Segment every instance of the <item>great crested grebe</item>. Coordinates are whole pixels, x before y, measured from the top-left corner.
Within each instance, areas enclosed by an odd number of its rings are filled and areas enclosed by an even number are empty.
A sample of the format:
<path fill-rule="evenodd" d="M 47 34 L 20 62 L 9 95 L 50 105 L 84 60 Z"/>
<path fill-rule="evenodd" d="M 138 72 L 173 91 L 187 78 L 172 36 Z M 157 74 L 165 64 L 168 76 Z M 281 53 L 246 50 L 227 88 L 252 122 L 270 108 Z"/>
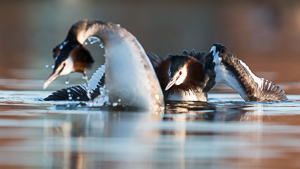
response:
<path fill-rule="evenodd" d="M 269 101 L 282 101 L 287 100 L 285 93 L 280 87 L 268 80 L 263 78 L 260 78 L 254 75 L 246 64 L 240 60 L 233 54 L 222 44 L 216 43 L 212 47 L 209 53 L 213 59 L 215 66 L 214 70 L 216 74 L 215 80 L 216 84 L 223 82 L 232 88 L 239 93 L 242 98 L 246 101 L 256 101 L 260 102 Z"/>
<path fill-rule="evenodd" d="M 196 52 L 194 49 L 190 52 L 184 50 L 181 55 L 175 55 L 169 54 L 166 58 L 160 57 L 152 53 L 148 55 L 153 65 L 160 83 L 162 89 L 164 93 L 165 100 L 182 101 L 207 101 L 207 94 L 214 85 L 216 83 L 214 82 L 215 76 L 213 59 L 210 57 L 206 57 L 205 52 Z"/>
<path fill-rule="evenodd" d="M 191 52 L 184 50 L 181 55 L 174 55 L 170 54 L 165 58 L 158 56 L 153 53 L 147 54 L 154 68 L 164 94 L 164 99 L 167 101 L 207 101 L 207 92 L 212 88 L 215 83 L 214 81 L 215 75 L 214 70 L 213 72 L 214 66 L 213 59 L 210 57 L 205 57 L 205 52 L 196 52 L 195 50 L 191 50 Z M 79 100 L 85 101 L 89 100 L 86 89 L 87 84 L 81 84 L 62 89 L 57 91 L 48 96 L 45 100 Z M 100 93 L 99 89 L 104 85 L 105 79 L 104 75 L 105 73 L 105 65 L 103 65 L 94 73 L 88 84 L 91 91 L 91 100 L 95 99 Z"/>
<path fill-rule="evenodd" d="M 54 68 L 53 72 L 44 84 L 45 89 L 48 85 L 59 76 L 68 74 L 72 72 L 80 72 L 85 74 L 87 68 L 91 67 L 93 60 L 88 51 L 84 48 L 83 44 L 88 37 L 93 36 L 100 38 L 104 45 L 106 66 L 105 71 L 105 81 L 109 99 L 110 102 L 117 102 L 121 100 L 122 104 L 129 106 L 151 109 L 164 106 L 163 94 L 153 68 L 143 48 L 135 37 L 125 29 L 115 24 L 108 22 L 104 22 L 96 20 L 83 20 L 72 25 L 65 40 L 53 50 L 53 56 L 55 59 Z"/>

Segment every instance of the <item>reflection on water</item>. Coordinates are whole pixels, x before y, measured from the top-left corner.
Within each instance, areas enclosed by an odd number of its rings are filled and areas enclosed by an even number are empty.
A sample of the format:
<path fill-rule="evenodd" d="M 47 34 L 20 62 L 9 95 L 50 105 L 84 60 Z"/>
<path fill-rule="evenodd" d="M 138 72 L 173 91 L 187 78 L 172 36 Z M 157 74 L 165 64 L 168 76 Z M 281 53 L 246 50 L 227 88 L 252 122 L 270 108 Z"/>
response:
<path fill-rule="evenodd" d="M 237 95 L 223 94 L 211 94 L 208 103 L 188 102 L 171 102 L 167 104 L 165 113 L 159 114 L 134 110 L 121 110 L 117 108 L 89 108 L 82 104 L 68 102 L 50 103 L 39 101 L 46 94 L 42 92 L 1 92 L 0 112 L 0 168 L 126 168 L 240 168 L 295 168 L 300 167 L 298 160 L 300 155 L 300 147 L 299 143 L 300 133 L 300 103 L 292 100 L 299 100 L 300 96 L 291 96 L 292 101 L 275 103 L 244 103 Z"/>

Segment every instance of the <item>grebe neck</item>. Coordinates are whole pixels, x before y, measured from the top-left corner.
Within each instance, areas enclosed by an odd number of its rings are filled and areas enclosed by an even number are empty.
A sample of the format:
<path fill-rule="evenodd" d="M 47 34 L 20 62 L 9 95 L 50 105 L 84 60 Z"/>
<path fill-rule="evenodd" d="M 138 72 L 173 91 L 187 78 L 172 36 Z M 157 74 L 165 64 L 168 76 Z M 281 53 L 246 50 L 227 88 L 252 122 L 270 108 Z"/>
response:
<path fill-rule="evenodd" d="M 134 36 L 124 28 L 123 28 L 118 25 L 108 22 L 104 22 L 96 20 L 83 20 L 73 25 L 68 34 L 67 40 L 75 37 L 79 43 L 83 44 L 86 39 L 91 36 L 99 37 L 104 45 L 106 66 L 105 80 L 110 102 L 116 102 L 120 99 L 125 105 L 149 108 L 164 106 L 162 92 L 154 70 L 143 48 Z"/>

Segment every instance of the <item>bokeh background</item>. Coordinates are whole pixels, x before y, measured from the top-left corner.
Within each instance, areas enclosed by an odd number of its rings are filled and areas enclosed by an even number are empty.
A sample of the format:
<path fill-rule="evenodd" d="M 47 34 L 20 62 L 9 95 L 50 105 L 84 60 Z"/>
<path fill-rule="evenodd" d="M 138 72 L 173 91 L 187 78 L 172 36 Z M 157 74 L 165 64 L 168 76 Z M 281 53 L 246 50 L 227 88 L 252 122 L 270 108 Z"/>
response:
<path fill-rule="evenodd" d="M 56 45 L 63 41 L 71 25 L 79 20 L 88 18 L 114 22 L 119 24 L 135 35 L 147 52 L 153 52 L 164 57 L 169 53 L 178 54 L 184 49 L 194 49 L 208 52 L 212 44 L 216 42 L 223 43 L 234 53 L 247 64 L 256 75 L 270 80 L 281 86 L 289 94 L 300 94 L 300 79 L 299 75 L 300 61 L 300 0 L 294 0 L 212 0 L 189 0 L 185 1 L 175 0 L 162 1 L 158 0 L 145 1 L 131 0 L 127 1 L 117 0 L 105 0 L 101 1 L 91 0 L 26 0 L 18 1 L 0 0 L 0 90 L 42 90 L 42 84 L 52 71 L 51 66 L 53 62 L 51 51 Z M 96 45 L 87 45 L 96 61 L 93 70 L 89 71 L 90 76 L 98 66 L 104 64 L 103 50 Z M 68 77 L 61 77 L 50 85 L 49 90 L 56 90 L 67 86 L 64 82 Z M 84 82 L 79 74 L 70 74 L 70 85 Z M 233 92 L 223 85 L 221 85 L 213 92 Z"/>

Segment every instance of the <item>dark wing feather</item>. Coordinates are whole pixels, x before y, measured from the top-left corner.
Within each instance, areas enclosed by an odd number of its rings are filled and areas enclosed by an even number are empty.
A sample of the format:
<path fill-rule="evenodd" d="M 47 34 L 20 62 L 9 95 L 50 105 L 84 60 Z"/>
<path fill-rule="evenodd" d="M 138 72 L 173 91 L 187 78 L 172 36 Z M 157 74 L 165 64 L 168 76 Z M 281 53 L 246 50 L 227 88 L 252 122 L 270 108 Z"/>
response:
<path fill-rule="evenodd" d="M 189 56 L 195 56 L 196 52 L 196 50 L 194 49 L 192 49 L 189 54 Z"/>
<path fill-rule="evenodd" d="M 90 99 L 87 97 L 86 84 L 87 83 L 83 84 L 82 84 L 69 87 L 54 92 L 43 100 L 48 101 L 56 101 L 61 100 L 80 101 L 87 101 Z M 105 65 L 100 66 L 98 69 L 92 76 L 88 83 L 89 83 L 89 86 L 92 100 L 96 98 L 96 97 L 100 95 L 100 87 L 103 87 L 105 83 Z"/>
<path fill-rule="evenodd" d="M 205 88 L 202 90 L 205 92 L 209 92 L 216 84 L 215 80 L 216 76 L 216 73 L 214 69 L 215 67 L 215 63 L 213 62 L 213 58 L 212 53 L 208 53 L 207 56 L 206 54 L 205 52 L 202 52 L 198 58 L 199 58 L 198 60 L 204 64 L 205 75 L 207 79 L 207 82 Z"/>
<path fill-rule="evenodd" d="M 205 58 L 206 52 L 198 51 L 197 53 L 195 49 L 192 49 L 189 53 L 187 50 L 183 50 L 181 54 L 183 55 L 190 56 L 191 56 L 199 61 L 203 63 Z"/>
<path fill-rule="evenodd" d="M 268 80 L 264 79 L 263 81 L 263 85 L 260 94 L 261 92 L 261 101 L 282 101 L 287 100 L 287 98 L 284 89 L 283 91 L 280 87 Z"/>
<path fill-rule="evenodd" d="M 161 63 L 164 59 L 164 58 L 155 54 L 151 52 L 152 53 L 148 54 L 147 55 L 151 63 L 154 68 L 155 69 L 159 67 Z"/>
<path fill-rule="evenodd" d="M 182 55 L 184 55 L 188 56 L 189 54 L 190 53 L 186 50 L 183 50 L 182 53 Z"/>
<path fill-rule="evenodd" d="M 52 93 L 52 94 L 45 98 L 43 99 L 46 101 L 57 101 L 61 100 L 61 101 L 65 100 L 82 101 L 87 101 L 89 100 L 86 94 L 86 87 L 85 89 L 84 85 L 75 85 L 77 86 L 68 87 L 57 91 Z"/>

